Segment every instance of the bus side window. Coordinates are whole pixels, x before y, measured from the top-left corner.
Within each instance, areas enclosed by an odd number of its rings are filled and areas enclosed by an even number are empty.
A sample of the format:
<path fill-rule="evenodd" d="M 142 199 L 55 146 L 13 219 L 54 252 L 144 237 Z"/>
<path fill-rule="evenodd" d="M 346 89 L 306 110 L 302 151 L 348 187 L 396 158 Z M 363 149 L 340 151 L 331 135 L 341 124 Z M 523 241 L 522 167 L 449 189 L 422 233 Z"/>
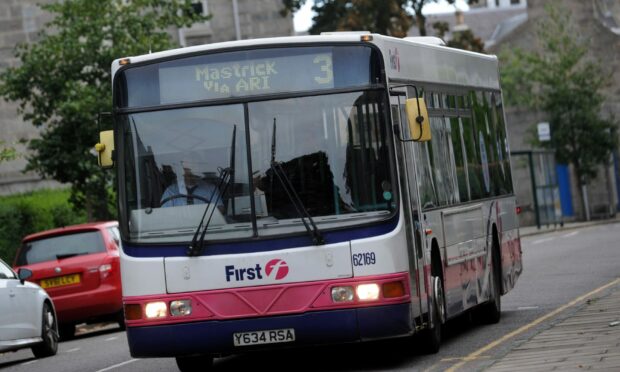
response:
<path fill-rule="evenodd" d="M 484 94 L 487 105 L 487 115 L 489 123 L 490 131 L 488 138 L 488 145 L 490 153 L 489 156 L 489 168 L 491 179 L 491 187 L 492 195 L 499 196 L 506 194 L 503 175 L 500 161 L 501 157 L 498 131 L 498 126 L 496 108 L 493 93 L 489 92 Z"/>
<path fill-rule="evenodd" d="M 461 119 L 463 140 L 467 162 L 468 177 L 471 200 L 481 199 L 483 196 L 482 174 L 479 155 L 479 151 L 477 147 L 478 142 L 473 134 L 475 134 L 471 117 L 462 117 Z"/>
<path fill-rule="evenodd" d="M 500 160 L 501 168 L 504 180 L 504 186 L 508 194 L 514 193 L 513 187 L 509 155 L 510 154 L 506 127 L 504 119 L 504 115 L 501 92 L 494 93 L 497 121 L 498 136 L 499 148 L 498 153 L 501 154 Z"/>
<path fill-rule="evenodd" d="M 450 144 L 451 144 L 450 135 L 448 130 L 446 121 L 444 117 L 431 117 L 430 120 L 432 136 L 431 141 L 431 145 L 429 148 L 431 160 L 431 164 L 434 175 L 435 187 L 437 194 L 437 205 L 442 206 L 457 203 L 456 186 L 456 178 L 453 157 Z"/>
<path fill-rule="evenodd" d="M 467 178 L 467 168 L 466 164 L 467 160 L 466 154 L 463 145 L 462 134 L 461 136 L 462 128 L 459 118 L 455 117 L 447 119 L 449 121 L 451 138 L 457 182 L 459 198 L 461 202 L 469 201 L 469 194 Z"/>
<path fill-rule="evenodd" d="M 419 142 L 414 144 L 414 148 L 416 153 L 416 158 L 418 162 L 418 184 L 422 209 L 437 207 L 437 197 L 433 177 L 430 152 L 432 151 L 431 146 L 431 141 L 427 142 Z"/>

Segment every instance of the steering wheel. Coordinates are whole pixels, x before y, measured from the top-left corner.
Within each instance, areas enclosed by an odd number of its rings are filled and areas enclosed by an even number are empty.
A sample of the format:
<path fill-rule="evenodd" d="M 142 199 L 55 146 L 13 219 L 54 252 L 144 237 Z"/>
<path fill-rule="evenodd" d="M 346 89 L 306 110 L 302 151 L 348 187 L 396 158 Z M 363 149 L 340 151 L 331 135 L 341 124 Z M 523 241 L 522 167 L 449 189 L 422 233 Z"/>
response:
<path fill-rule="evenodd" d="M 202 201 L 205 203 L 209 203 L 208 199 L 202 196 L 198 195 L 178 194 L 174 194 L 161 200 L 160 205 L 162 206 L 169 201 L 176 199 L 183 198 L 187 199 L 188 201 L 191 197 L 193 199 L 197 199 Z"/>

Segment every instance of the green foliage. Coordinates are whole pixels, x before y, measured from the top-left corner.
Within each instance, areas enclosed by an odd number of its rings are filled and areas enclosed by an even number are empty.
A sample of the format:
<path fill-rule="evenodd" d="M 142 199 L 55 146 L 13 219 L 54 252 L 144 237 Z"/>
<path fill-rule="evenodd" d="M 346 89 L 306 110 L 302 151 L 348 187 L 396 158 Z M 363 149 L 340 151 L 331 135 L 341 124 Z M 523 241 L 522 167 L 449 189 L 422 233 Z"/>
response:
<path fill-rule="evenodd" d="M 603 94 L 609 74 L 601 64 L 591 59 L 587 40 L 580 37 L 581 33 L 576 29 L 568 11 L 553 3 L 549 3 L 546 8 L 547 16 L 537 24 L 537 45 L 535 51 L 526 51 L 519 49 L 510 52 L 505 50 L 501 55 L 502 63 L 501 75 L 503 87 L 510 104 L 518 104 L 542 110 L 547 114 L 551 130 L 551 141 L 537 144 L 541 146 L 555 149 L 558 162 L 573 164 L 578 177 L 582 183 L 588 183 L 596 174 L 597 166 L 608 161 L 612 150 L 617 146 L 617 124 L 613 118 L 605 118 L 601 116 L 601 108 L 605 98 Z"/>
<path fill-rule="evenodd" d="M 112 183 L 112 174 L 99 169 L 95 157 L 88 153 L 98 139 L 96 117 L 99 112 L 111 110 L 110 65 L 115 58 L 168 49 L 174 46 L 166 29 L 171 26 L 188 26 L 205 18 L 192 11 L 191 0 L 132 0 L 126 4 L 121 0 L 67 0 L 62 2 L 41 6 L 46 11 L 52 13 L 55 17 L 40 34 L 38 43 L 19 45 L 14 54 L 21 62 L 21 66 L 7 68 L 0 75 L 0 95 L 7 100 L 18 102 L 23 119 L 38 127 L 44 127 L 40 139 L 32 140 L 29 145 L 32 155 L 28 157 L 28 170 L 34 170 L 45 176 L 72 185 L 72 200 L 77 208 L 85 208 L 89 219 L 110 219 L 113 215 L 109 190 Z"/>
<path fill-rule="evenodd" d="M 421 36 L 426 36 L 426 18 L 422 12 L 423 7 L 429 3 L 440 1 L 438 0 L 316 0 L 312 9 L 317 14 L 313 19 L 313 25 L 309 31 L 312 35 L 325 31 L 367 31 L 399 37 L 405 37 L 409 29 L 414 22 L 414 17 Z M 284 17 L 290 12 L 295 12 L 304 5 L 306 0 L 282 0 L 284 7 L 281 12 Z M 468 0 L 468 3 L 477 3 L 479 0 Z M 455 0 L 447 0 L 449 4 L 454 4 Z M 408 9 L 413 9 L 413 14 L 409 14 Z"/>
<path fill-rule="evenodd" d="M 6 263 L 11 263 L 23 237 L 29 234 L 57 227 L 81 223 L 86 221 L 86 216 L 82 213 L 76 213 L 69 202 L 70 190 L 42 190 L 36 192 L 24 194 L 0 197 L 0 256 Z"/>
<path fill-rule="evenodd" d="M 7 161 L 13 160 L 17 157 L 17 153 L 15 149 L 11 146 L 5 146 L 5 142 L 4 141 L 0 141 L 0 163 Z"/>

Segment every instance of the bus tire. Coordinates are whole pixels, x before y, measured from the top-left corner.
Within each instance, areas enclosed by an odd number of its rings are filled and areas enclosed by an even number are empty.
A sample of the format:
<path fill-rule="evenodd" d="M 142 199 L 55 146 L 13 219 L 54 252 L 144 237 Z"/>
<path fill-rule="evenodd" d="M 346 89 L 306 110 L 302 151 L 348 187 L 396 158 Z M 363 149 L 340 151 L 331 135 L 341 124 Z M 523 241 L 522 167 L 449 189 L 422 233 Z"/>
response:
<path fill-rule="evenodd" d="M 75 336 L 76 327 L 75 324 L 68 323 L 64 323 L 59 325 L 58 329 L 59 333 L 59 337 L 61 341 L 64 341 L 71 340 L 76 337 Z"/>
<path fill-rule="evenodd" d="M 482 306 L 480 313 L 480 320 L 485 324 L 495 324 L 499 322 L 501 317 L 501 279 L 502 275 L 501 270 L 501 263 L 498 245 L 495 238 L 492 251 L 492 264 L 490 285 L 491 285 L 489 301 Z"/>
<path fill-rule="evenodd" d="M 116 314 L 116 320 L 119 326 L 120 330 L 124 331 L 125 329 L 126 331 L 126 325 L 125 320 L 124 313 L 123 309 Z"/>
<path fill-rule="evenodd" d="M 181 372 L 190 372 L 207 371 L 213 369 L 213 357 L 209 355 L 200 355 L 196 356 L 175 357 L 177 366 Z"/>
<path fill-rule="evenodd" d="M 425 330 L 423 338 L 424 340 L 424 351 L 429 354 L 434 354 L 438 352 L 440 348 L 442 336 L 442 324 L 446 321 L 445 301 L 443 281 L 441 273 L 441 267 L 437 258 L 432 260 L 432 272 L 431 276 L 432 294 L 431 308 L 429 312 L 429 323 L 431 326 Z"/>

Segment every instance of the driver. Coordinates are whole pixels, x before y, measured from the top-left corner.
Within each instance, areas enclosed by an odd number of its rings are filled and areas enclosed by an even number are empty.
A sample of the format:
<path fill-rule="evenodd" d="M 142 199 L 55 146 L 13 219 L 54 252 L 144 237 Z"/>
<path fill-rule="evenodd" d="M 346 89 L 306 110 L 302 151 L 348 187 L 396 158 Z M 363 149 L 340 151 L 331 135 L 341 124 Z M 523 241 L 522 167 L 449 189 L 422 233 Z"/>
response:
<path fill-rule="evenodd" d="M 160 202 L 160 207 L 167 207 L 209 203 L 211 199 L 218 200 L 218 207 L 222 207 L 223 203 L 216 186 L 208 182 L 192 172 L 189 167 L 183 167 L 183 175 L 182 179 L 178 179 L 166 188 L 161 197 Z"/>

